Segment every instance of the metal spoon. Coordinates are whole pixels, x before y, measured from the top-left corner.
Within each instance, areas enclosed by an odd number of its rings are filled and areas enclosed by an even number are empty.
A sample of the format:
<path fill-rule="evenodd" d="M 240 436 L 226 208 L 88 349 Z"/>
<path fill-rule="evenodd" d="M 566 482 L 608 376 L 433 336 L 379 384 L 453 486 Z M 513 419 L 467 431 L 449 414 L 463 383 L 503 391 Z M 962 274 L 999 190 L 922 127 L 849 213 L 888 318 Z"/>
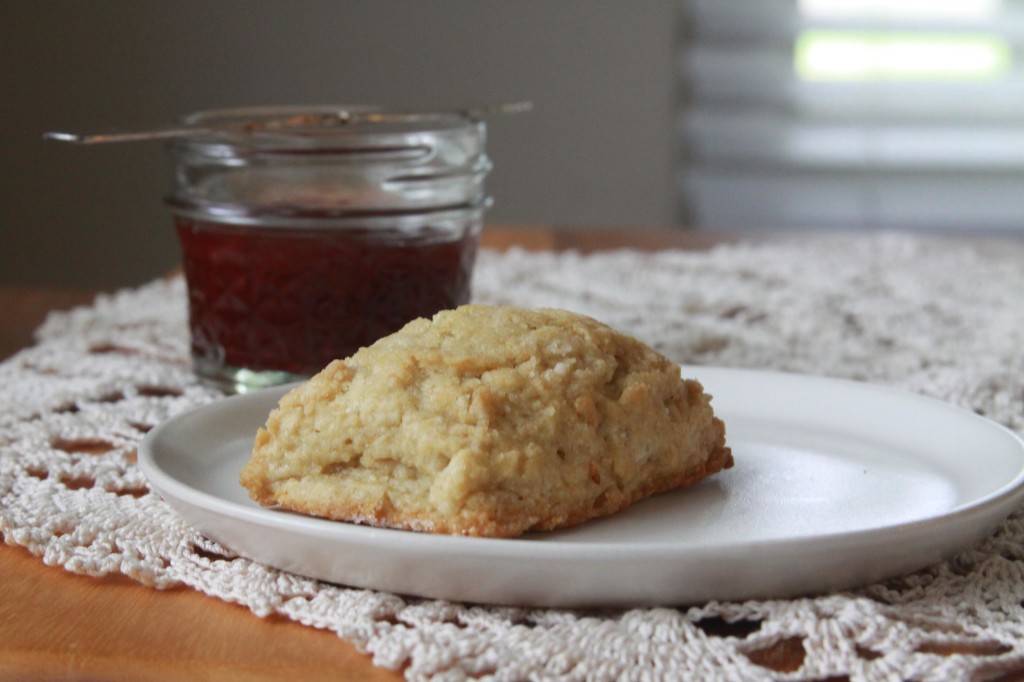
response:
<path fill-rule="evenodd" d="M 438 112 L 412 111 L 391 111 L 373 108 L 343 108 L 301 113 L 296 113 L 296 107 L 279 107 L 275 108 L 253 108 L 208 112 L 212 114 L 226 114 L 232 111 L 245 111 L 258 115 L 250 120 L 236 120 L 229 123 L 212 124 L 203 122 L 203 117 L 182 123 L 163 125 L 126 131 L 112 130 L 79 133 L 59 131 L 50 131 L 43 134 L 43 139 L 87 145 L 103 143 L 157 140 L 209 134 L 220 134 L 225 135 L 263 131 L 283 131 L 314 127 L 331 127 L 348 125 L 358 122 L 371 122 L 404 117 L 427 116 Z M 460 109 L 448 112 L 472 120 L 479 120 L 490 114 L 511 114 L 531 111 L 533 106 L 529 100 L 485 105 Z"/>

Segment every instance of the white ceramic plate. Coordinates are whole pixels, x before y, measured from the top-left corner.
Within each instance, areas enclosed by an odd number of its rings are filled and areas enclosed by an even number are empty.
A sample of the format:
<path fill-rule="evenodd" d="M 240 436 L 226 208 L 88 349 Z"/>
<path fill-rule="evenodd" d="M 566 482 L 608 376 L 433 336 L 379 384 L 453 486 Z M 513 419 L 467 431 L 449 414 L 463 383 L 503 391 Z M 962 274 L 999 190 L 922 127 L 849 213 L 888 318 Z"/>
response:
<path fill-rule="evenodd" d="M 725 422 L 736 466 L 695 486 L 650 498 L 616 515 L 570 529 L 509 540 L 441 536 L 359 526 L 257 507 L 237 481 L 239 471 L 250 455 L 252 437 L 285 389 L 279 388 L 223 400 L 172 419 L 152 430 L 141 445 L 139 463 L 154 489 L 200 531 L 242 555 L 284 570 L 341 584 L 449 600 L 536 606 L 678 605 L 708 600 L 782 597 L 848 588 L 921 568 L 979 540 L 1020 503 L 1024 492 L 1024 440 L 997 424 L 939 401 L 873 385 L 799 375 L 699 367 L 684 369 L 684 375 L 697 377 L 714 397 L 712 405 Z"/>

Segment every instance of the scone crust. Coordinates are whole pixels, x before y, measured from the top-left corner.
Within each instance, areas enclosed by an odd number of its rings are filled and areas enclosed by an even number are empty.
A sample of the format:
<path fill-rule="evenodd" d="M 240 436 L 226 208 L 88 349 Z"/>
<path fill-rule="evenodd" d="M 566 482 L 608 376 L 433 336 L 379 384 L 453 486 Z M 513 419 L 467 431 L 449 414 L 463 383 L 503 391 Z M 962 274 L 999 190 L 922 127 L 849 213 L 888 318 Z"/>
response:
<path fill-rule="evenodd" d="M 285 395 L 256 436 L 252 457 L 240 476 L 255 501 L 321 517 L 427 532 L 502 537 L 569 526 L 617 511 L 644 497 L 698 481 L 733 464 L 722 422 L 713 415 L 709 396 L 697 381 L 682 379 L 679 367 L 642 343 L 588 317 L 565 311 L 470 305 L 416 321 L 347 359 L 335 361 L 314 378 Z"/>

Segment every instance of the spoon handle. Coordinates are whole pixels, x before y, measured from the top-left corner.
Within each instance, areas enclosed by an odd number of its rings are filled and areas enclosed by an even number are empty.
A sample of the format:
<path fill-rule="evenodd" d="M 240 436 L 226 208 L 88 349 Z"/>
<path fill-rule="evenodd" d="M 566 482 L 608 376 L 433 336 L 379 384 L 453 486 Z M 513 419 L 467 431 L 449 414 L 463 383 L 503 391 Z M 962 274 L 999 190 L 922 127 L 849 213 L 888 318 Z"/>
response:
<path fill-rule="evenodd" d="M 360 119 L 369 119 L 380 116 L 418 116 L 429 112 L 389 112 L 377 110 L 362 112 L 339 110 L 331 113 L 300 116 L 283 116 L 279 118 L 271 118 L 247 125 L 242 125 L 236 122 L 230 127 L 205 126 L 185 123 L 162 125 L 132 130 L 111 130 L 80 133 L 60 131 L 51 131 L 43 134 L 43 139 L 85 145 L 116 142 L 127 142 L 169 139 L 194 135 L 220 133 L 242 130 L 251 132 L 256 129 L 279 130 L 316 124 L 319 117 L 321 123 L 333 125 L 344 125 Z M 506 115 L 532 111 L 532 102 L 525 101 L 490 104 L 460 109 L 453 112 L 472 120 L 479 120 L 490 114 Z"/>
<path fill-rule="evenodd" d="M 204 134 L 213 132 L 211 128 L 182 125 L 173 126 L 169 125 L 128 131 L 118 130 L 97 131 L 82 133 L 51 131 L 43 134 L 43 139 L 85 145 L 114 142 L 128 142 L 167 139 L 199 134 Z"/>

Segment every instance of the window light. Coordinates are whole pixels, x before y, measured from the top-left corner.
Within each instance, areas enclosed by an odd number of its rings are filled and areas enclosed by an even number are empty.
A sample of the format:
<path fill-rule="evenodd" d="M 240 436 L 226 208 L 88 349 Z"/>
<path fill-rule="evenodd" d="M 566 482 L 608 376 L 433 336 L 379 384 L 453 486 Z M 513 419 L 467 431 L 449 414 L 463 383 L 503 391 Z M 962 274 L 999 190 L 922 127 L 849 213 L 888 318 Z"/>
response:
<path fill-rule="evenodd" d="M 942 81 L 983 81 L 996 79 L 1006 74 L 1012 65 L 1012 52 L 1007 42 L 998 35 L 983 33 L 895 33 L 883 31 L 806 30 L 798 38 L 795 45 L 795 71 L 803 80 L 826 81 L 901 81 L 919 80 Z"/>
<path fill-rule="evenodd" d="M 868 18 L 909 19 L 929 21 L 952 20 L 975 21 L 993 18 L 1002 7 L 1002 0 L 799 0 L 798 7 L 801 16 L 812 19 Z"/>

